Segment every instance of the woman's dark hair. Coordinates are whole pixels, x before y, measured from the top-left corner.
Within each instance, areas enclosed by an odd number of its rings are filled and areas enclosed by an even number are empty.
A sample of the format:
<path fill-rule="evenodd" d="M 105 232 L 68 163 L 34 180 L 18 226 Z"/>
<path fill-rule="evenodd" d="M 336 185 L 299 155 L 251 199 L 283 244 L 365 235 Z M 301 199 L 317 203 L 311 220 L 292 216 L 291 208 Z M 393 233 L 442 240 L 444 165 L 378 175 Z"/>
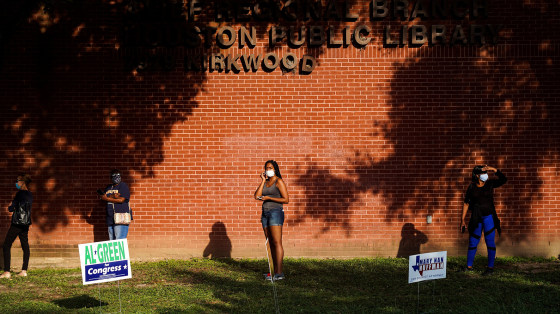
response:
<path fill-rule="evenodd" d="M 282 179 L 281 173 L 280 172 L 279 167 L 276 161 L 272 160 L 267 160 L 269 161 L 266 161 L 264 166 L 266 169 L 266 165 L 269 163 L 271 163 L 272 164 L 274 168 L 275 174 L 278 178 Z"/>
<path fill-rule="evenodd" d="M 18 176 L 19 177 L 24 181 L 27 186 L 32 182 L 30 175 L 29 175 L 26 173 L 22 173 L 18 174 Z"/>
<path fill-rule="evenodd" d="M 477 183 L 478 181 L 478 177 L 476 176 L 483 173 L 487 173 L 488 172 L 481 170 L 486 166 L 481 165 L 478 165 L 474 167 L 472 173 L 472 181 L 473 183 Z"/>
<path fill-rule="evenodd" d="M 111 176 L 115 174 L 121 174 L 121 173 L 118 169 L 114 169 L 112 170 L 111 171 Z"/>

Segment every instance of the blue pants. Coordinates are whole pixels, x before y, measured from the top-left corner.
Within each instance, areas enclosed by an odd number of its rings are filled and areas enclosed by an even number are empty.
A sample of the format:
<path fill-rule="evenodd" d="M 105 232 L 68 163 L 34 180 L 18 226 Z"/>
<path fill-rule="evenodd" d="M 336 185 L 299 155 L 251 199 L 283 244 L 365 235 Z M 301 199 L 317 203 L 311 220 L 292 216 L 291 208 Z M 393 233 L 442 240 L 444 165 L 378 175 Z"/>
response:
<path fill-rule="evenodd" d="M 110 225 L 108 226 L 109 240 L 125 239 L 127 237 L 129 227 L 128 225 Z"/>
<path fill-rule="evenodd" d="M 488 267 L 493 269 L 496 254 L 495 235 L 496 231 L 495 230 L 494 223 L 492 215 L 482 217 L 482 223 L 479 223 L 473 233 L 470 234 L 469 239 L 469 246 L 467 256 L 467 266 L 472 268 L 476 252 L 482 234 L 482 230 L 484 230 L 485 238 L 485 242 L 487 247 L 488 257 Z"/>

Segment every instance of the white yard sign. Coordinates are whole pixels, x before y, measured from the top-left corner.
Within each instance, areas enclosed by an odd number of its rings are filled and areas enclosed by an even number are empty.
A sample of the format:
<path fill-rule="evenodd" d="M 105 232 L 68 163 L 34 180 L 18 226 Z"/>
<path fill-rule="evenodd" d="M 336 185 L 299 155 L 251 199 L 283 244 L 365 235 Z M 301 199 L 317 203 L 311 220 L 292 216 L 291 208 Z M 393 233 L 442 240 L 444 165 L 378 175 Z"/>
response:
<path fill-rule="evenodd" d="M 83 285 L 89 284 L 107 282 L 131 278 L 131 273 L 130 262 L 127 239 L 117 240 L 84 244 L 79 244 L 79 251 L 81 263 Z"/>
<path fill-rule="evenodd" d="M 443 251 L 444 252 L 437 252 L 421 254 L 409 256 L 409 278 L 408 282 L 411 283 L 428 280 L 441 279 L 446 278 L 447 252 Z"/>

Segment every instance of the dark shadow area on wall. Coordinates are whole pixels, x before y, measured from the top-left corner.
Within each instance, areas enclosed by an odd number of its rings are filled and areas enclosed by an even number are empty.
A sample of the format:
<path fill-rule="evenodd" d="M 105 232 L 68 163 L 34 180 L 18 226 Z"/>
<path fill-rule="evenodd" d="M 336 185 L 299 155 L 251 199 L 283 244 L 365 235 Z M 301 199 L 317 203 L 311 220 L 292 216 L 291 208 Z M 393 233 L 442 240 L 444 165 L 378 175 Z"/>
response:
<path fill-rule="evenodd" d="M 170 71 L 160 64 L 159 71 L 143 72 L 141 63 L 134 64 L 122 60 L 119 34 L 134 16 L 146 14 L 157 21 L 163 20 L 157 10 L 147 14 L 144 8 L 129 5 L 142 1 L 106 2 L 54 1 L 8 1 L 0 14 L 0 166 L 4 169 L 29 171 L 35 180 L 32 189 L 37 200 L 34 206 L 34 225 L 49 232 L 69 223 L 68 213 L 80 213 L 82 217 L 101 230 L 105 208 L 97 200 L 94 190 L 106 184 L 106 171 L 114 167 L 146 178 L 153 177 L 153 167 L 163 162 L 164 143 L 174 125 L 186 121 L 197 104 L 193 99 L 204 87 L 205 73 L 185 72 L 179 67 Z M 326 188 L 331 199 L 325 205 L 309 199 L 305 204 L 305 211 L 295 218 L 296 222 L 311 217 L 324 223 L 323 232 L 342 225 L 349 235 L 351 231 L 348 209 L 358 201 L 362 192 L 383 196 L 388 221 L 402 217 L 404 208 L 460 211 L 452 202 L 467 187 L 471 167 L 480 161 L 502 168 L 511 181 L 498 192 L 505 202 L 502 220 L 505 228 L 515 223 L 506 214 L 515 212 L 516 217 L 526 217 L 531 203 L 543 197 L 538 192 L 543 182 L 537 169 L 544 164 L 558 165 L 560 107 L 555 102 L 558 97 L 558 51 L 554 35 L 560 31 L 556 16 L 543 14 L 552 10 L 552 5 L 539 0 L 531 4 L 515 3 L 516 11 L 512 15 L 521 19 L 538 18 L 538 28 L 512 29 L 516 19 L 500 21 L 503 17 L 491 17 L 494 22 L 503 24 L 504 40 L 517 46 L 500 45 L 496 48 L 454 48 L 461 58 L 441 58 L 437 53 L 445 49 L 420 47 L 417 57 L 394 65 L 395 73 L 390 86 L 391 108 L 388 121 L 373 125 L 379 132 L 371 135 L 390 142 L 393 152 L 387 159 L 379 160 L 359 150 L 348 161 L 350 179 L 339 177 L 320 165 L 309 163 L 298 185 L 305 187 L 309 195 L 318 195 Z M 1 186 L 13 186 L 11 175 L 0 177 Z M 0 199 L 12 199 L 13 193 L 3 190 Z M 257 24 L 258 35 L 264 36 L 266 26 Z M 322 54 L 322 48 L 311 48 L 309 54 Z M 418 81 L 419 72 L 432 79 Z M 8 221 L 8 214 L 1 213 L 0 220 Z M 129 179 L 130 186 L 134 192 L 134 182 Z"/>
<path fill-rule="evenodd" d="M 421 245 L 428 242 L 428 237 L 423 233 L 419 230 L 416 229 L 414 224 L 410 223 L 407 223 L 403 225 L 401 232 L 401 239 L 399 245 L 398 251 L 396 257 L 401 258 L 407 258 L 411 255 L 416 255 L 421 253 L 420 249 Z"/>
<path fill-rule="evenodd" d="M 106 222 L 106 202 L 100 200 L 100 201 L 96 203 L 87 214 L 87 209 L 85 210 L 86 214 L 82 216 L 87 223 L 93 227 L 93 235 L 94 237 L 93 242 L 105 241 L 109 240 L 108 229 Z"/>
<path fill-rule="evenodd" d="M 351 232 L 350 217 L 348 217 L 348 209 L 355 201 L 355 183 L 344 179 L 339 178 L 331 173 L 330 170 L 308 161 L 306 165 L 311 165 L 304 174 L 296 182 L 297 185 L 303 185 L 306 191 L 305 193 L 306 197 L 302 199 L 303 204 L 306 209 L 305 215 L 295 215 L 291 222 L 296 225 L 308 219 L 314 219 L 319 220 L 315 223 L 323 223 L 320 233 L 327 233 L 334 227 L 342 227 L 347 237 Z"/>
<path fill-rule="evenodd" d="M 232 243 L 227 234 L 227 228 L 223 222 L 217 222 L 213 224 L 211 233 L 209 235 L 209 242 L 203 252 L 203 257 L 210 258 L 231 258 L 232 247 Z"/>
<path fill-rule="evenodd" d="M 127 5 L 108 1 L 85 2 L 81 1 L 11 1 L 3 8 L 1 30 L 0 95 L 1 99 L 0 166 L 14 172 L 12 176 L 4 176 L 0 181 L 1 186 L 13 186 L 13 177 L 21 170 L 29 172 L 34 180 L 32 188 L 36 201 L 33 207 L 34 226 L 45 232 L 51 232 L 69 223 L 69 216 L 78 214 L 95 228 L 95 238 L 104 238 L 104 204 L 99 202 L 95 191 L 109 184 L 109 170 L 117 167 L 124 172 L 124 179 L 134 192 L 133 176 L 145 178 L 153 177 L 153 167 L 164 161 L 164 143 L 174 125 L 187 121 L 197 104 L 193 99 L 202 89 L 206 73 L 196 73 L 126 70 L 125 63 L 117 48 L 120 44 L 119 32 L 123 27 Z M 1 199 L 11 199 L 12 195 L 4 191 Z"/>
<path fill-rule="evenodd" d="M 531 206 L 542 199 L 541 190 L 545 177 L 557 175 L 560 150 L 560 107 L 557 102 L 559 95 L 559 57 L 558 45 L 552 45 L 560 29 L 556 15 L 543 13 L 554 11 L 551 4 L 539 2 L 530 4 L 516 3 L 512 16 L 494 16 L 489 18 L 496 24 L 503 24 L 502 41 L 495 47 L 425 47 L 418 49 L 417 55 L 393 64 L 394 74 L 390 82 L 388 120 L 375 123 L 371 137 L 386 141 L 390 154 L 383 158 L 356 149 L 354 157 L 347 159 L 348 168 L 343 177 L 332 174 L 318 164 L 308 163 L 297 183 L 310 195 L 326 189 L 325 197 L 336 204 L 325 210 L 310 201 L 304 201 L 305 209 L 296 215 L 295 223 L 311 218 L 332 227 L 350 225 L 349 209 L 360 200 L 360 194 L 369 193 L 382 197 L 383 202 L 379 207 L 388 222 L 399 222 L 411 213 L 422 211 L 441 212 L 451 222 L 459 226 L 462 198 L 469 183 L 472 169 L 477 164 L 484 163 L 502 169 L 509 180 L 507 184 L 496 191 L 496 199 L 502 202 L 499 214 L 505 234 L 520 227 L 529 231 L 534 225 L 522 223 L 530 216 Z M 538 18 L 538 28 L 521 28 L 515 25 L 519 20 L 530 20 Z M 521 240 L 530 232 L 508 234 Z"/>
<path fill-rule="evenodd" d="M 94 226 L 95 239 L 104 238 L 104 205 L 96 199 L 95 190 L 106 184 L 106 170 L 119 168 L 131 177 L 149 178 L 153 176 L 153 168 L 164 161 L 164 143 L 174 126 L 187 120 L 197 106 L 194 97 L 204 90 L 207 71 L 197 72 L 185 71 L 184 60 L 178 53 L 185 47 L 177 47 L 172 32 L 160 32 L 161 29 L 188 28 L 194 26 L 184 20 L 184 9 L 181 1 L 166 1 L 132 0 L 128 1 L 25 0 L 4 2 L 0 15 L 0 166 L 13 172 L 28 171 L 34 179 L 34 225 L 44 232 L 51 232 L 70 223 L 70 215 L 80 214 L 81 218 Z M 203 10 L 195 25 L 203 31 L 220 25 L 213 21 L 214 12 Z M 255 26 L 258 39 L 266 38 L 270 20 L 245 24 Z M 203 43 L 196 53 L 208 54 L 221 51 L 215 44 L 207 45 L 204 38 Z M 322 47 L 301 47 L 307 53 L 317 57 L 325 51 Z M 4 175 L 0 180 L 1 186 L 10 186 L 12 178 Z M 11 199 L 12 193 L 5 191 L 0 193 L 0 199 Z M 324 23 L 310 20 L 294 23 L 300 25 Z M 228 1 L 234 9 L 245 1 Z M 345 21 L 328 21 L 329 25 L 343 25 Z M 243 23 L 224 20 L 226 24 L 239 25 Z M 128 182 L 134 194 L 134 180 L 129 179 Z M 358 1 L 345 1 L 349 7 Z M 2 212 L 0 219 L 7 221 L 7 216 Z M 129 31 L 135 27 L 142 32 Z"/>

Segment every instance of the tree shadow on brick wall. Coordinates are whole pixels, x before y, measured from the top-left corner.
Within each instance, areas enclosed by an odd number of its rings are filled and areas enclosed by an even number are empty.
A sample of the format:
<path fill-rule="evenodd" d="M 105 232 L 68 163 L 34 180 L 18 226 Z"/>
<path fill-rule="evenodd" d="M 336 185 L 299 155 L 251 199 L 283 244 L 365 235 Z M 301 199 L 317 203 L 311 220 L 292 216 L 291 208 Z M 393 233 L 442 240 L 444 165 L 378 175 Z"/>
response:
<path fill-rule="evenodd" d="M 107 181 L 106 172 L 112 168 L 118 168 L 128 175 L 127 181 L 134 192 L 134 178 L 149 178 L 154 176 L 153 168 L 164 161 L 164 144 L 174 125 L 187 121 L 197 103 L 193 98 L 203 90 L 207 72 L 184 71 L 181 47 L 177 47 L 170 32 L 158 32 L 170 25 L 188 28 L 194 25 L 184 24 L 184 12 L 180 1 L 152 1 L 144 0 L 87 2 L 72 0 L 25 0 L 4 2 L 0 15 L 1 130 L 0 164 L 5 171 L 0 183 L 7 187 L 17 171 L 28 171 L 34 179 L 32 187 L 36 200 L 34 207 L 34 224 L 44 232 L 51 232 L 69 224 L 76 215 L 94 226 L 96 239 L 104 237 L 104 205 L 96 199 L 95 190 L 105 185 Z M 220 26 L 228 21 L 213 23 L 210 11 L 202 11 L 198 24 L 202 29 Z M 270 19 L 254 24 L 260 39 L 267 37 Z M 207 54 L 221 51 L 217 45 L 203 46 L 196 52 Z M 319 57 L 324 51 L 323 47 L 303 47 L 307 53 Z M 0 193 L 1 199 L 10 199 L 13 195 L 9 190 Z M 144 31 L 139 38 L 131 29 Z M 0 218 L 5 222 L 9 215 L 2 213 Z M 316 23 L 308 20 L 294 25 Z M 235 9 L 240 1 L 230 1 Z M 347 1 L 350 6 L 357 1 Z"/>
<path fill-rule="evenodd" d="M 294 221 L 314 217 L 329 226 L 350 226 L 349 209 L 366 193 L 380 196 L 383 200 L 379 210 L 384 212 L 387 222 L 405 222 L 427 212 L 438 212 L 448 223 L 459 226 L 462 197 L 470 181 L 470 172 L 475 165 L 483 163 L 502 169 L 509 179 L 507 184 L 496 191 L 499 213 L 505 233 L 520 228 L 527 230 L 520 234 L 511 232 L 508 236 L 518 239 L 527 236 L 534 225 L 524 223 L 530 215 L 532 205 L 542 200 L 541 189 L 546 178 L 558 173 L 560 107 L 555 101 L 558 97 L 558 47 L 551 44 L 560 28 L 553 15 L 546 15 L 551 4 L 540 3 L 536 4 L 516 4 L 515 17 L 492 16 L 492 23 L 503 24 L 502 39 L 497 46 L 440 48 L 423 46 L 414 56 L 393 64 L 394 74 L 390 82 L 390 109 L 387 121 L 379 121 L 373 127 L 377 131 L 370 136 L 386 141 L 391 152 L 387 157 L 373 156 L 368 152 L 357 149 L 353 157 L 347 159 L 348 169 L 343 177 L 335 175 L 318 165 L 311 163 L 297 184 L 306 188 L 306 194 L 318 193 L 329 182 L 343 188 L 325 192 L 337 205 L 324 210 L 310 202 L 305 202 L 305 209 Z M 531 29 L 524 33 L 516 33 L 518 20 L 531 20 L 535 16 L 541 16 L 538 29 Z"/>
<path fill-rule="evenodd" d="M 154 176 L 153 167 L 164 161 L 165 140 L 171 133 L 173 126 L 187 120 L 197 104 L 192 98 L 201 91 L 206 77 L 204 73 L 185 73 L 179 69 L 165 72 L 160 68 L 150 72 L 127 66 L 127 56 L 122 56 L 116 48 L 120 45 L 119 33 L 123 26 L 125 5 L 110 2 L 36 1 L 23 1 L 21 5 L 16 2 L 11 4 L 15 16 L 26 20 L 16 20 L 10 25 L 2 24 L 1 85 L 2 105 L 0 115 L 2 120 L 0 162 L 5 174 L 1 180 L 3 186 L 13 186 L 12 182 L 18 171 L 28 171 L 34 179 L 32 187 L 35 197 L 33 212 L 34 224 L 44 232 L 50 232 L 68 224 L 71 219 L 80 217 L 96 227 L 96 237 L 104 230 L 104 204 L 98 201 L 95 191 L 109 184 L 108 172 L 114 167 L 124 171 L 126 181 L 134 191 L 134 177 L 149 178 Z M 9 191 L 2 194 L 2 199 L 12 199 Z M 53 8 L 45 8 L 45 3 L 60 4 Z"/>

